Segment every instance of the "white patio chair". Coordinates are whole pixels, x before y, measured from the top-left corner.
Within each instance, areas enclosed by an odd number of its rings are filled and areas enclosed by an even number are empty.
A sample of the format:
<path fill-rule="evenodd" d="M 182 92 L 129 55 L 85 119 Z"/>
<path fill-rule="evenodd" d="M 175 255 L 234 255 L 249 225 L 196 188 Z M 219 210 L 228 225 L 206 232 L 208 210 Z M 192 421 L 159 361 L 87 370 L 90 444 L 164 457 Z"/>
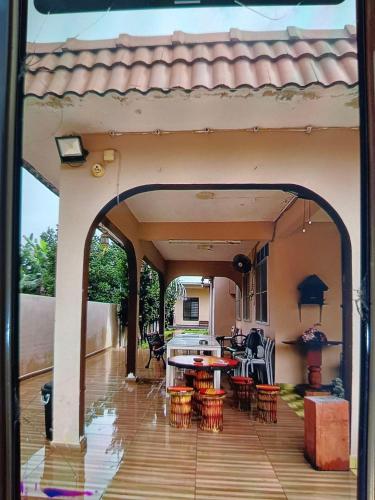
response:
<path fill-rule="evenodd" d="M 248 376 L 249 372 L 249 368 L 251 364 L 251 360 L 259 357 L 264 357 L 264 347 L 265 339 L 263 331 L 254 328 L 250 330 L 250 331 L 246 338 L 245 347 L 245 351 L 238 353 L 234 353 L 233 357 L 239 361 L 239 364 L 235 370 L 235 374 L 239 376 Z M 253 344 L 255 339 L 255 345 Z"/>
<path fill-rule="evenodd" d="M 264 372 L 262 368 L 265 368 L 267 381 L 265 383 L 272 385 L 274 384 L 273 367 L 273 352 L 275 347 L 275 343 L 273 339 L 267 338 L 265 343 L 264 350 L 264 357 L 250 358 L 247 365 L 247 369 L 250 367 L 251 374 L 252 372 L 253 374 L 256 367 L 258 376 L 262 383 L 264 383 Z"/>

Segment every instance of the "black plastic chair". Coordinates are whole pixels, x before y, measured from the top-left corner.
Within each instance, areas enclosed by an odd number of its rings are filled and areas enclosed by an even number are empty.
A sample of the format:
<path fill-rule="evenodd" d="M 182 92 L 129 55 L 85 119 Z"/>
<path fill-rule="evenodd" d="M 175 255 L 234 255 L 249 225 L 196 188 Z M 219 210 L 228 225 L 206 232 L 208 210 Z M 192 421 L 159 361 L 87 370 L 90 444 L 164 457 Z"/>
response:
<path fill-rule="evenodd" d="M 145 335 L 149 346 L 149 358 L 148 362 L 144 368 L 149 368 L 150 363 L 153 358 L 157 360 L 162 360 L 165 369 L 166 365 L 164 358 L 164 354 L 166 350 L 166 346 L 163 337 L 159 335 L 156 331 L 155 333 L 147 334 Z"/>
<path fill-rule="evenodd" d="M 231 339 L 231 337 L 227 336 L 215 336 L 216 340 L 219 344 L 221 348 L 221 356 L 224 356 L 225 347 L 225 341 Z"/>
<path fill-rule="evenodd" d="M 248 335 L 241 334 L 237 334 L 232 336 L 230 340 L 231 346 L 229 347 L 225 347 L 224 350 L 231 353 L 232 357 L 236 354 L 240 353 L 245 351 L 245 347 L 247 336 Z"/>

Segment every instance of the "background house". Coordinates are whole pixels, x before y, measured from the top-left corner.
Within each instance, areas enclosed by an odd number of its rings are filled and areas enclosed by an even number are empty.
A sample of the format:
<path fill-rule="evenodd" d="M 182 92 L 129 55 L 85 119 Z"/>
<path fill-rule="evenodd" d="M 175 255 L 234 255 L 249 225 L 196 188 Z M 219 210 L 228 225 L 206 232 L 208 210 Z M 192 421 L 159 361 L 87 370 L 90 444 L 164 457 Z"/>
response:
<path fill-rule="evenodd" d="M 210 313 L 210 284 L 205 281 L 201 284 L 201 277 L 190 278 L 181 278 L 180 280 L 183 284 L 185 288 L 185 296 L 178 299 L 175 306 L 174 325 L 176 327 L 195 327 L 209 328 Z"/>

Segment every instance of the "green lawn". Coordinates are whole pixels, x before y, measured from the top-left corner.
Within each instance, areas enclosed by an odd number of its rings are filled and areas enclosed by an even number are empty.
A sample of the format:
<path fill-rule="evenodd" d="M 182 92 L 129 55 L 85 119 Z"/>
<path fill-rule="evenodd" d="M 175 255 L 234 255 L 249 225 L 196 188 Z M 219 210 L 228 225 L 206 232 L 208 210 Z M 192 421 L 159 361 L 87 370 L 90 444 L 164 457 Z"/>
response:
<path fill-rule="evenodd" d="M 173 336 L 173 334 L 180 333 L 190 333 L 188 334 L 194 333 L 192 334 L 208 335 L 208 329 L 201 329 L 195 328 L 197 329 L 191 329 L 171 330 L 165 330 L 164 334 L 164 338 L 167 343 Z M 148 348 L 148 344 L 147 341 L 143 341 L 141 345 L 141 348 Z"/>

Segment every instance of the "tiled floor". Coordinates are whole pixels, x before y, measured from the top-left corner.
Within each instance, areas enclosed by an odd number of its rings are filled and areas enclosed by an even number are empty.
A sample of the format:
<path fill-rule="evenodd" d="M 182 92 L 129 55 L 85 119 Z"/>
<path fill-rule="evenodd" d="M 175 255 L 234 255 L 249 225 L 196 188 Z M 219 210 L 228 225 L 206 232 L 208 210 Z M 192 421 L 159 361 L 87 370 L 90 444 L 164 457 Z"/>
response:
<path fill-rule="evenodd" d="M 275 426 L 256 423 L 247 415 L 231 408 L 229 397 L 226 401 L 224 413 L 224 433 L 211 435 L 198 430 L 195 424 L 188 430 L 177 430 L 169 427 L 163 382 L 164 370 L 153 360 L 153 369 L 140 371 L 147 378 L 138 384 L 124 382 L 124 351 L 112 350 L 87 360 L 86 422 L 87 450 L 83 453 L 51 448 L 43 437 L 43 411 L 40 401 L 39 387 L 51 378 L 50 373 L 21 383 L 22 423 L 22 463 L 23 499 L 45 499 L 57 492 L 47 488 L 60 488 L 75 492 L 81 498 L 122 500 L 153 499 L 268 499 L 356 499 L 356 477 L 351 473 L 316 472 L 303 459 L 303 421 L 281 400 L 279 407 L 279 422 Z M 144 366 L 144 352 L 139 353 L 139 366 Z M 66 495 L 53 498 L 72 498 Z"/>

